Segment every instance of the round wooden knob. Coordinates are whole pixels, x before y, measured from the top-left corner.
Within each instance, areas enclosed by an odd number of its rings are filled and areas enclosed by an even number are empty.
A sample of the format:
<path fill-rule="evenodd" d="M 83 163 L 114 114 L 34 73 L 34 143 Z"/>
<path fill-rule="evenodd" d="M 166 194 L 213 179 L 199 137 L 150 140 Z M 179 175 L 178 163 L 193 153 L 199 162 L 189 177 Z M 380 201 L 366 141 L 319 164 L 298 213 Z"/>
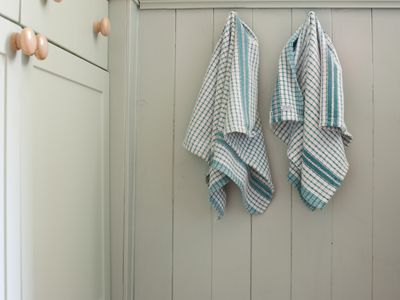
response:
<path fill-rule="evenodd" d="M 39 34 L 36 36 L 37 44 L 37 48 L 35 52 L 35 55 L 37 59 L 42 60 L 46 59 L 48 55 L 48 42 L 47 37 L 41 34 Z"/>
<path fill-rule="evenodd" d="M 95 33 L 99 34 L 100 32 L 103 36 L 107 36 L 110 34 L 111 28 L 110 21 L 108 17 L 104 17 L 99 21 L 94 21 L 93 25 L 93 29 Z"/>
<path fill-rule="evenodd" d="M 36 50 L 37 46 L 37 42 L 36 37 L 34 31 L 30 28 L 26 27 L 19 33 L 13 33 L 12 37 L 11 38 L 11 43 L 12 47 L 15 51 L 22 50 L 23 54 L 30 56 L 34 54 Z"/>

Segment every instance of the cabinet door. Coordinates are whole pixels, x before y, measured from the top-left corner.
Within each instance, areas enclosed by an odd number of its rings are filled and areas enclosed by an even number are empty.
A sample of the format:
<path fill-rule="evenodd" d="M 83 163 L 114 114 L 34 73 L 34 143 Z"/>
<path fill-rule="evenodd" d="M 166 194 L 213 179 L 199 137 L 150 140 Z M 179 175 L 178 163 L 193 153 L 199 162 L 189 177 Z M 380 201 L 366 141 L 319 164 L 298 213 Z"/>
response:
<path fill-rule="evenodd" d="M 33 57 L 23 59 L 23 83 L 20 87 L 23 91 L 21 107 L 21 181 L 22 300 L 109 300 L 110 262 L 109 215 L 108 110 L 108 73 L 81 59 L 55 46 L 50 45 L 48 58 L 42 62 Z"/>
<path fill-rule="evenodd" d="M 93 21 L 98 20 L 108 15 L 108 0 L 65 0 L 59 3 L 52 0 L 21 0 L 21 23 L 26 26 L 30 26 L 36 31 L 40 32 L 46 35 L 49 39 L 65 48 L 102 67 L 107 69 L 107 58 L 108 38 L 93 33 Z"/>
<path fill-rule="evenodd" d="M 2 14 L 16 21 L 19 21 L 19 8 L 20 2 L 15 0 L 1 0 L 0 3 L 0 14 Z"/>

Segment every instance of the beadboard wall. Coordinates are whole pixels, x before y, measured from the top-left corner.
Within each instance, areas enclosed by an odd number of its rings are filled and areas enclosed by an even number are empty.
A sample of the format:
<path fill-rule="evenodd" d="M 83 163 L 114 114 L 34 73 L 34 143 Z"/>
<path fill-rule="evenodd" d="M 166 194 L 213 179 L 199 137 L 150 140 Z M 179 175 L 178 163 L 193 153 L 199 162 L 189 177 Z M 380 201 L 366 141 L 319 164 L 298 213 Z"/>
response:
<path fill-rule="evenodd" d="M 256 32 L 260 45 L 259 104 L 276 192 L 272 203 L 265 214 L 251 217 L 242 206 L 238 189 L 229 185 L 226 215 L 219 221 L 207 201 L 207 189 L 204 178 L 207 172 L 206 164 L 183 149 L 182 142 L 213 48 L 225 22 L 229 9 L 141 10 L 139 15 L 135 150 L 134 293 L 134 300 L 315 300 L 400 300 L 400 200 L 398 184 L 400 133 L 400 9 L 317 9 L 316 13 L 324 28 L 333 39 L 343 67 L 347 125 L 355 139 L 347 152 L 351 167 L 343 186 L 324 210 L 310 212 L 287 182 L 286 146 L 273 135 L 268 124 L 268 112 L 276 78 L 279 53 L 289 37 L 304 20 L 308 9 L 238 9 L 239 16 Z"/>

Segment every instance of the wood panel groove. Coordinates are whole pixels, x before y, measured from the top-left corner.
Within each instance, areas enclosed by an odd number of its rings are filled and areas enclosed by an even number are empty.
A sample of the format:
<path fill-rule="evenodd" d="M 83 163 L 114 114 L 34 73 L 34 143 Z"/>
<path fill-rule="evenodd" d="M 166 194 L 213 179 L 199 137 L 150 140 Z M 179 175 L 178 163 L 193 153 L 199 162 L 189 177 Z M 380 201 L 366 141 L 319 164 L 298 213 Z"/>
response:
<path fill-rule="evenodd" d="M 370 10 L 371 26 L 371 33 L 370 31 L 371 37 L 371 66 L 372 70 L 371 74 L 372 78 L 371 89 L 372 111 L 372 136 L 371 140 L 372 158 L 372 183 L 371 181 L 372 188 L 372 192 L 371 215 L 371 225 L 372 229 L 371 236 L 371 284 L 370 288 L 371 292 L 371 296 L 370 299 L 373 300 L 374 298 L 374 206 L 375 196 L 374 198 L 375 192 L 375 96 L 374 87 L 375 83 L 374 66 L 374 28 L 373 13 L 373 9 Z"/>
<path fill-rule="evenodd" d="M 253 300 L 253 291 L 252 287 L 253 279 L 252 281 L 253 269 L 253 219 L 254 215 L 250 215 L 250 221 L 249 219 L 250 224 L 249 237 L 249 248 L 250 246 L 249 253 L 249 300 Z M 251 12 L 251 22 L 248 24 L 250 28 L 254 31 L 254 10 L 252 7 Z"/>
<path fill-rule="evenodd" d="M 174 232 L 175 222 L 175 155 L 176 125 L 176 78 L 177 46 L 176 40 L 177 30 L 177 11 L 175 8 L 174 13 L 174 47 L 173 70 L 173 91 L 172 124 L 172 149 L 171 158 L 172 162 L 171 173 L 171 203 L 172 207 L 171 214 L 171 267 L 171 300 L 175 298 L 174 295 L 174 256 L 175 236 Z"/>
<path fill-rule="evenodd" d="M 215 259 L 214 258 L 214 229 L 214 219 L 215 215 L 212 206 L 210 205 L 210 213 L 211 219 L 210 217 L 211 223 L 211 246 L 210 250 L 211 254 L 211 272 L 210 279 L 211 277 L 210 288 L 211 292 L 210 296 L 211 300 L 215 300 L 214 296 L 213 296 L 215 291 L 214 288 L 214 270 L 213 268 Z M 216 33 L 215 28 L 216 28 L 215 19 L 215 8 L 213 8 L 212 13 L 213 11 L 212 18 L 212 36 L 211 40 L 212 44 L 212 49 L 216 48 L 215 47 L 215 37 Z"/>

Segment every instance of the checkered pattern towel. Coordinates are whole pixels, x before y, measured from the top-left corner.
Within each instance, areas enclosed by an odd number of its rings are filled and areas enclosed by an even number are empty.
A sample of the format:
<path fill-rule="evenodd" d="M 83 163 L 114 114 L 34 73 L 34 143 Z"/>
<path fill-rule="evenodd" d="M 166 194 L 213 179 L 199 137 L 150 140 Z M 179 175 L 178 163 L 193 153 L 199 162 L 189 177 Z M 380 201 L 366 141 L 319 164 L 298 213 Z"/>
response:
<path fill-rule="evenodd" d="M 215 49 L 196 103 L 183 146 L 189 151 L 203 159 L 209 164 L 209 172 L 207 178 L 209 194 L 208 199 L 217 212 L 220 219 L 223 215 L 226 204 L 225 187 L 231 180 L 240 188 L 243 204 L 251 214 L 264 212 L 271 200 L 273 190 L 261 124 L 257 109 L 257 91 L 259 56 L 258 43 L 257 38 L 247 25 L 242 22 L 235 12 L 231 12 Z"/>
<path fill-rule="evenodd" d="M 348 170 L 349 165 L 343 148 L 351 142 L 351 134 L 347 131 L 344 119 L 344 111 L 342 71 L 337 54 L 330 39 L 324 32 L 314 12 L 310 12 L 306 21 L 289 40 L 281 54 L 279 62 L 279 73 L 271 107 L 270 122 L 274 133 L 288 145 L 289 171 L 288 178 L 292 185 L 297 188 L 303 201 L 313 210 L 317 208 L 323 208 L 341 184 Z"/>

